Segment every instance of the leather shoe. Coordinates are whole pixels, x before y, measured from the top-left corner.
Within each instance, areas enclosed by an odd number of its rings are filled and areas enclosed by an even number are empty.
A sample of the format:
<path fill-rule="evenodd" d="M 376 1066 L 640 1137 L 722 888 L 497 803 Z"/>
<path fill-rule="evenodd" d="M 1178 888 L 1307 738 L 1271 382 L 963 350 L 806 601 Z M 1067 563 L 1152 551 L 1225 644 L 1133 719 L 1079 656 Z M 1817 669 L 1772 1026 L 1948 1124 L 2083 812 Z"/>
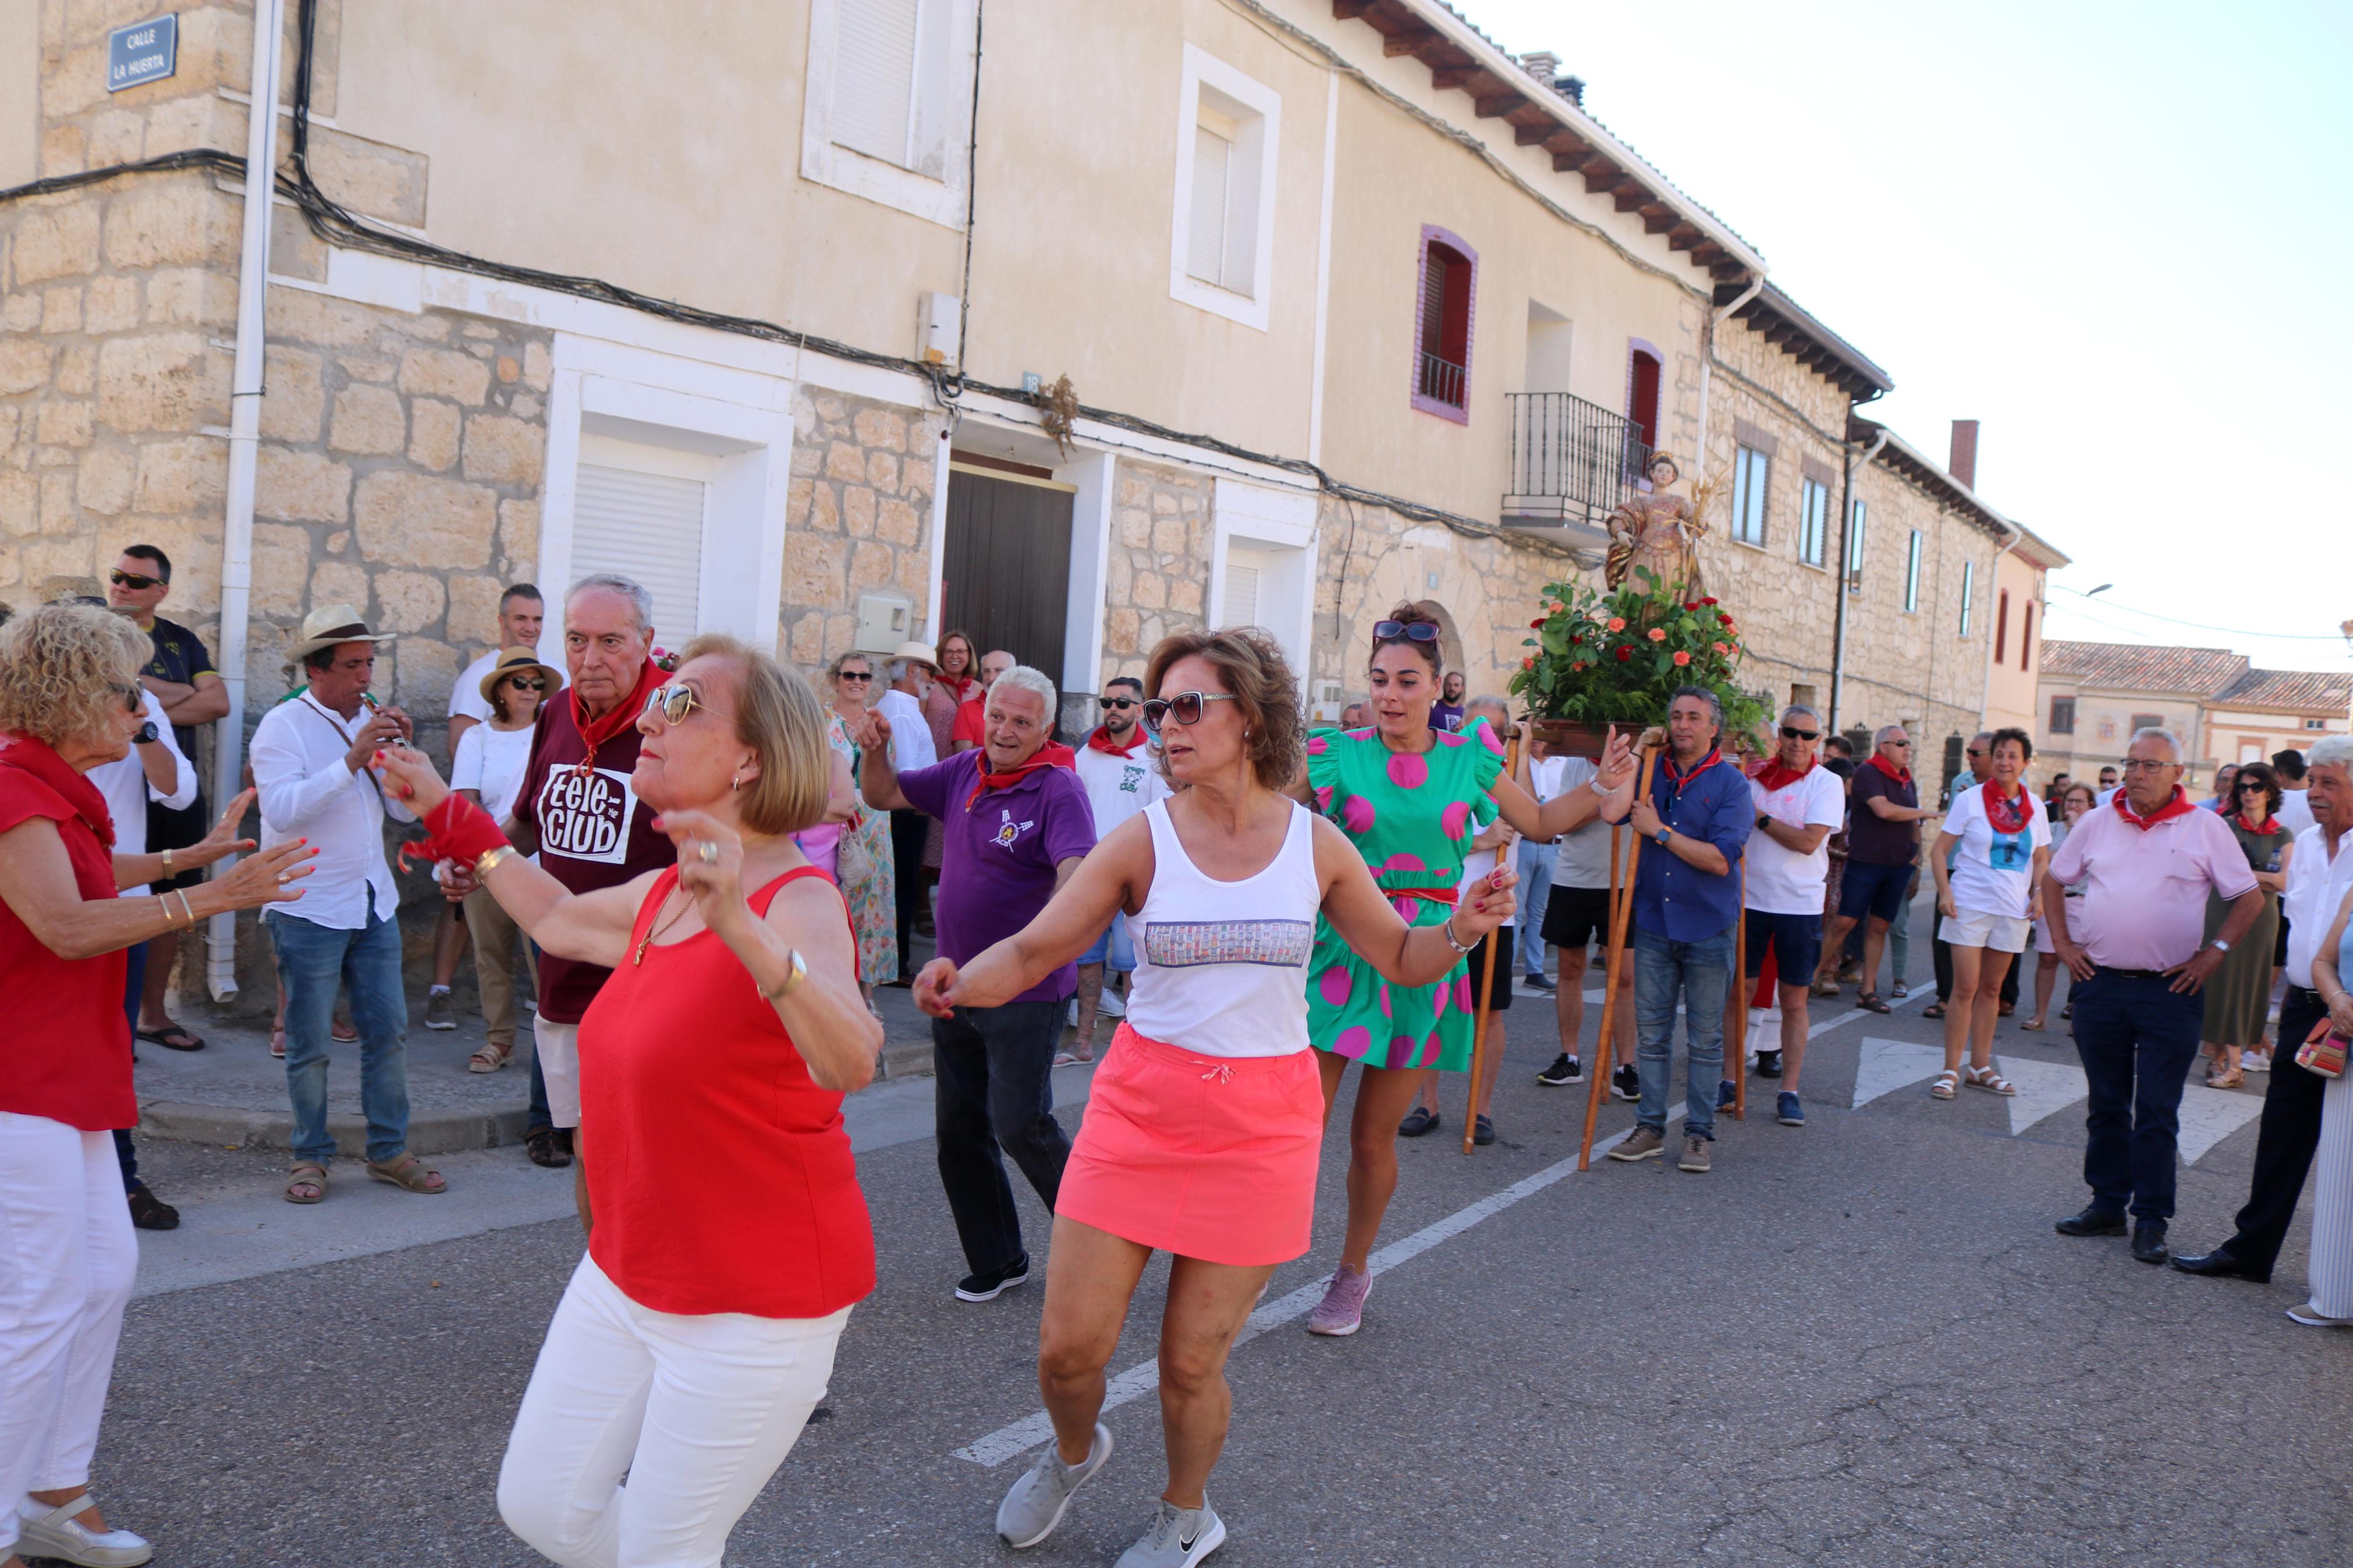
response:
<path fill-rule="evenodd" d="M 2175 1268 L 2189 1274 L 2204 1277 L 2243 1279 L 2256 1283 L 2268 1283 L 2271 1278 L 2269 1269 L 2259 1270 L 2221 1246 L 2205 1254 L 2177 1255 L 2170 1260 Z"/>
<path fill-rule="evenodd" d="M 2055 1229 L 2059 1234 L 2080 1237 L 2125 1236 L 2127 1228 L 2125 1217 L 2122 1214 L 2092 1207 L 2087 1208 L 2055 1222 Z"/>
<path fill-rule="evenodd" d="M 2170 1256 L 2166 1239 L 2167 1227 L 2163 1223 L 2145 1222 L 2134 1226 L 2130 1245 L 2131 1255 L 2137 1260 L 2153 1265 L 2163 1265 Z"/>

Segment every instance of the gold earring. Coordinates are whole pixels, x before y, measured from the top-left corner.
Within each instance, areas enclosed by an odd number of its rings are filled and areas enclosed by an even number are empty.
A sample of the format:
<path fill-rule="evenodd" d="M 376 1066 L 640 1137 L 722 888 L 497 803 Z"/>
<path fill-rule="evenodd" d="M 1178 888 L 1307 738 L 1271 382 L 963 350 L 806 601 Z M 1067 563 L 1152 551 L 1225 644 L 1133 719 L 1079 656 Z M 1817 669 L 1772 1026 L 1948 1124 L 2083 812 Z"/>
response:
<path fill-rule="evenodd" d="M 731 780 L 731 791 L 736 791 L 741 789 L 743 785 L 743 780 L 740 769 L 735 772 Z"/>

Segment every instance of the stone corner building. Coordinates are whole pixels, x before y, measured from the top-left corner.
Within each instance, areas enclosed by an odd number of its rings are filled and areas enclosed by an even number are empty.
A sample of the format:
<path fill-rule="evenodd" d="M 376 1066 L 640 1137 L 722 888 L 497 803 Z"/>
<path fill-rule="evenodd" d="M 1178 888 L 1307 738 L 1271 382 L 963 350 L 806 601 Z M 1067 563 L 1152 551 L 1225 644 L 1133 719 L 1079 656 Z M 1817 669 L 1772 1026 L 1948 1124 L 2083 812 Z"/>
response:
<path fill-rule="evenodd" d="M 227 475 L 253 12 L 231 0 L 181 10 L 174 74 L 108 92 L 107 31 L 145 15 L 82 0 L 0 0 L 0 598 L 23 603 L 53 577 L 90 577 L 134 539 L 163 544 L 179 565 L 170 613 L 216 637 L 225 545 L 251 531 L 246 726 L 285 688 L 285 634 L 314 605 L 351 601 L 396 637 L 378 686 L 420 718 L 433 744 L 455 670 L 490 643 L 501 588 L 619 569 L 649 584 L 663 643 L 723 628 L 817 673 L 836 656 L 962 628 L 1056 678 L 1071 727 L 1092 721 L 1093 694 L 1176 628 L 1245 622 L 1276 637 L 1324 717 L 1361 686 L 1366 622 L 1402 599 L 1430 606 L 1473 690 L 1501 688 L 1544 585 L 1593 575 L 1605 520 L 1662 447 L 1720 486 L 1704 552 L 1712 584 L 1750 631 L 1758 688 L 1834 710 L 1842 728 L 1906 721 L 1934 747 L 1982 710 L 1996 556 L 2018 532 L 1958 479 L 1855 412 L 1892 379 L 1765 278 L 1764 258 L 1594 120 L 1548 56 L 1510 57 L 1439 0 L 1200 0 L 1104 12 L 1086 0 L 991 8 L 985 59 L 976 52 L 975 0 L 927 0 L 904 38 L 868 25 L 919 10 L 883 0 L 719 5 L 709 30 L 681 36 L 664 7 L 607 8 L 589 53 L 543 77 L 513 68 L 536 43 L 498 13 L 448 0 L 320 0 L 308 39 L 290 5 L 284 58 L 310 64 L 306 160 L 282 117 L 272 220 L 256 490 L 250 521 L 228 517 Z"/>

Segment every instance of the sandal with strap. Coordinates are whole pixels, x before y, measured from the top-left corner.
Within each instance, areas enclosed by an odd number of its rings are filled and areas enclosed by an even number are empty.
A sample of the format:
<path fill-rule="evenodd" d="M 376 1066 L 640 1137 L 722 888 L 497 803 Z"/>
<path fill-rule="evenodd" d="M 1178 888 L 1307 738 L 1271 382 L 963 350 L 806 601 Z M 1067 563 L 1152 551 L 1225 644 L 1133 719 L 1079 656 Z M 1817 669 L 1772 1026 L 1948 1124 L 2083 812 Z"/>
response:
<path fill-rule="evenodd" d="M 2001 1076 L 1995 1067 L 1989 1064 L 1984 1068 L 1970 1067 L 1965 1080 L 1968 1086 L 2002 1097 L 2015 1097 L 2019 1092 L 2015 1085 Z"/>
<path fill-rule="evenodd" d="M 384 1162 L 370 1161 L 365 1163 L 372 1178 L 394 1184 L 410 1192 L 427 1195 L 438 1195 L 447 1191 L 447 1183 L 439 1173 L 424 1167 L 413 1153 L 404 1152 Z"/>
<path fill-rule="evenodd" d="M 322 1201 L 327 1190 L 327 1172 L 325 1166 L 313 1163 L 299 1163 L 291 1167 L 284 1190 L 284 1195 L 289 1202 L 302 1205 L 312 1205 Z"/>
<path fill-rule="evenodd" d="M 274 1058 L 282 1059 L 286 1057 L 287 1041 L 286 1031 L 281 1026 L 272 1028 L 269 1038 L 269 1054 Z"/>
<path fill-rule="evenodd" d="M 1930 1005 L 1923 1009 L 1922 1016 L 1926 1019 L 1940 1019 L 1946 1016 L 1947 1005 L 1941 1001 Z"/>
<path fill-rule="evenodd" d="M 1892 1014 L 1893 1007 L 1875 992 L 1864 992 L 1858 996 L 1856 1005 L 1860 1008 L 1875 1014 L 1885 1015 Z"/>
<path fill-rule="evenodd" d="M 1951 1100 L 1956 1099 L 1959 1074 L 1952 1069 L 1945 1069 L 1936 1074 L 1931 1084 L 1928 1091 L 1931 1097 L 1942 1100 Z"/>
<path fill-rule="evenodd" d="M 513 1053 L 512 1042 L 491 1042 L 474 1051 L 469 1058 L 468 1068 L 469 1073 L 484 1074 L 496 1071 L 507 1065 Z"/>
<path fill-rule="evenodd" d="M 149 1563 L 153 1554 L 152 1544 L 135 1532 L 119 1528 L 93 1528 L 81 1522 L 81 1516 L 100 1509 L 96 1493 L 87 1490 L 42 1514 L 20 1517 L 16 1552 L 26 1559 L 45 1559 L 78 1564 L 131 1564 Z"/>
<path fill-rule="evenodd" d="M 1815 997 L 1836 997 L 1841 994 L 1840 984 L 1834 980 L 1819 980 L 1812 984 L 1811 993 Z"/>

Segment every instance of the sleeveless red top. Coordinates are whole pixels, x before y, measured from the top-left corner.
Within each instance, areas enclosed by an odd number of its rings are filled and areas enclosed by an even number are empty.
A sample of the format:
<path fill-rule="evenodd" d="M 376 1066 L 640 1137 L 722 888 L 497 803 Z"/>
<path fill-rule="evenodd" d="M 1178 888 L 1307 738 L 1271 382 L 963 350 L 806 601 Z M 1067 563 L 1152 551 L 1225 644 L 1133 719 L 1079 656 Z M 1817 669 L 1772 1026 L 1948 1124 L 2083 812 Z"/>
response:
<path fill-rule="evenodd" d="M 581 1020 L 577 1038 L 587 1182 L 595 1219 L 589 1253 L 628 1299 L 654 1311 L 694 1315 L 733 1312 L 778 1319 L 823 1318 L 866 1297 L 877 1280 L 871 1229 L 841 1113 L 842 1095 L 816 1086 L 777 1016 L 739 959 L 710 931 L 638 952 L 678 875 L 674 867 L 658 878 L 634 921 L 628 959 L 611 973 Z M 747 900 L 761 919 L 786 883 L 824 873 L 805 866 L 769 882 Z"/>

